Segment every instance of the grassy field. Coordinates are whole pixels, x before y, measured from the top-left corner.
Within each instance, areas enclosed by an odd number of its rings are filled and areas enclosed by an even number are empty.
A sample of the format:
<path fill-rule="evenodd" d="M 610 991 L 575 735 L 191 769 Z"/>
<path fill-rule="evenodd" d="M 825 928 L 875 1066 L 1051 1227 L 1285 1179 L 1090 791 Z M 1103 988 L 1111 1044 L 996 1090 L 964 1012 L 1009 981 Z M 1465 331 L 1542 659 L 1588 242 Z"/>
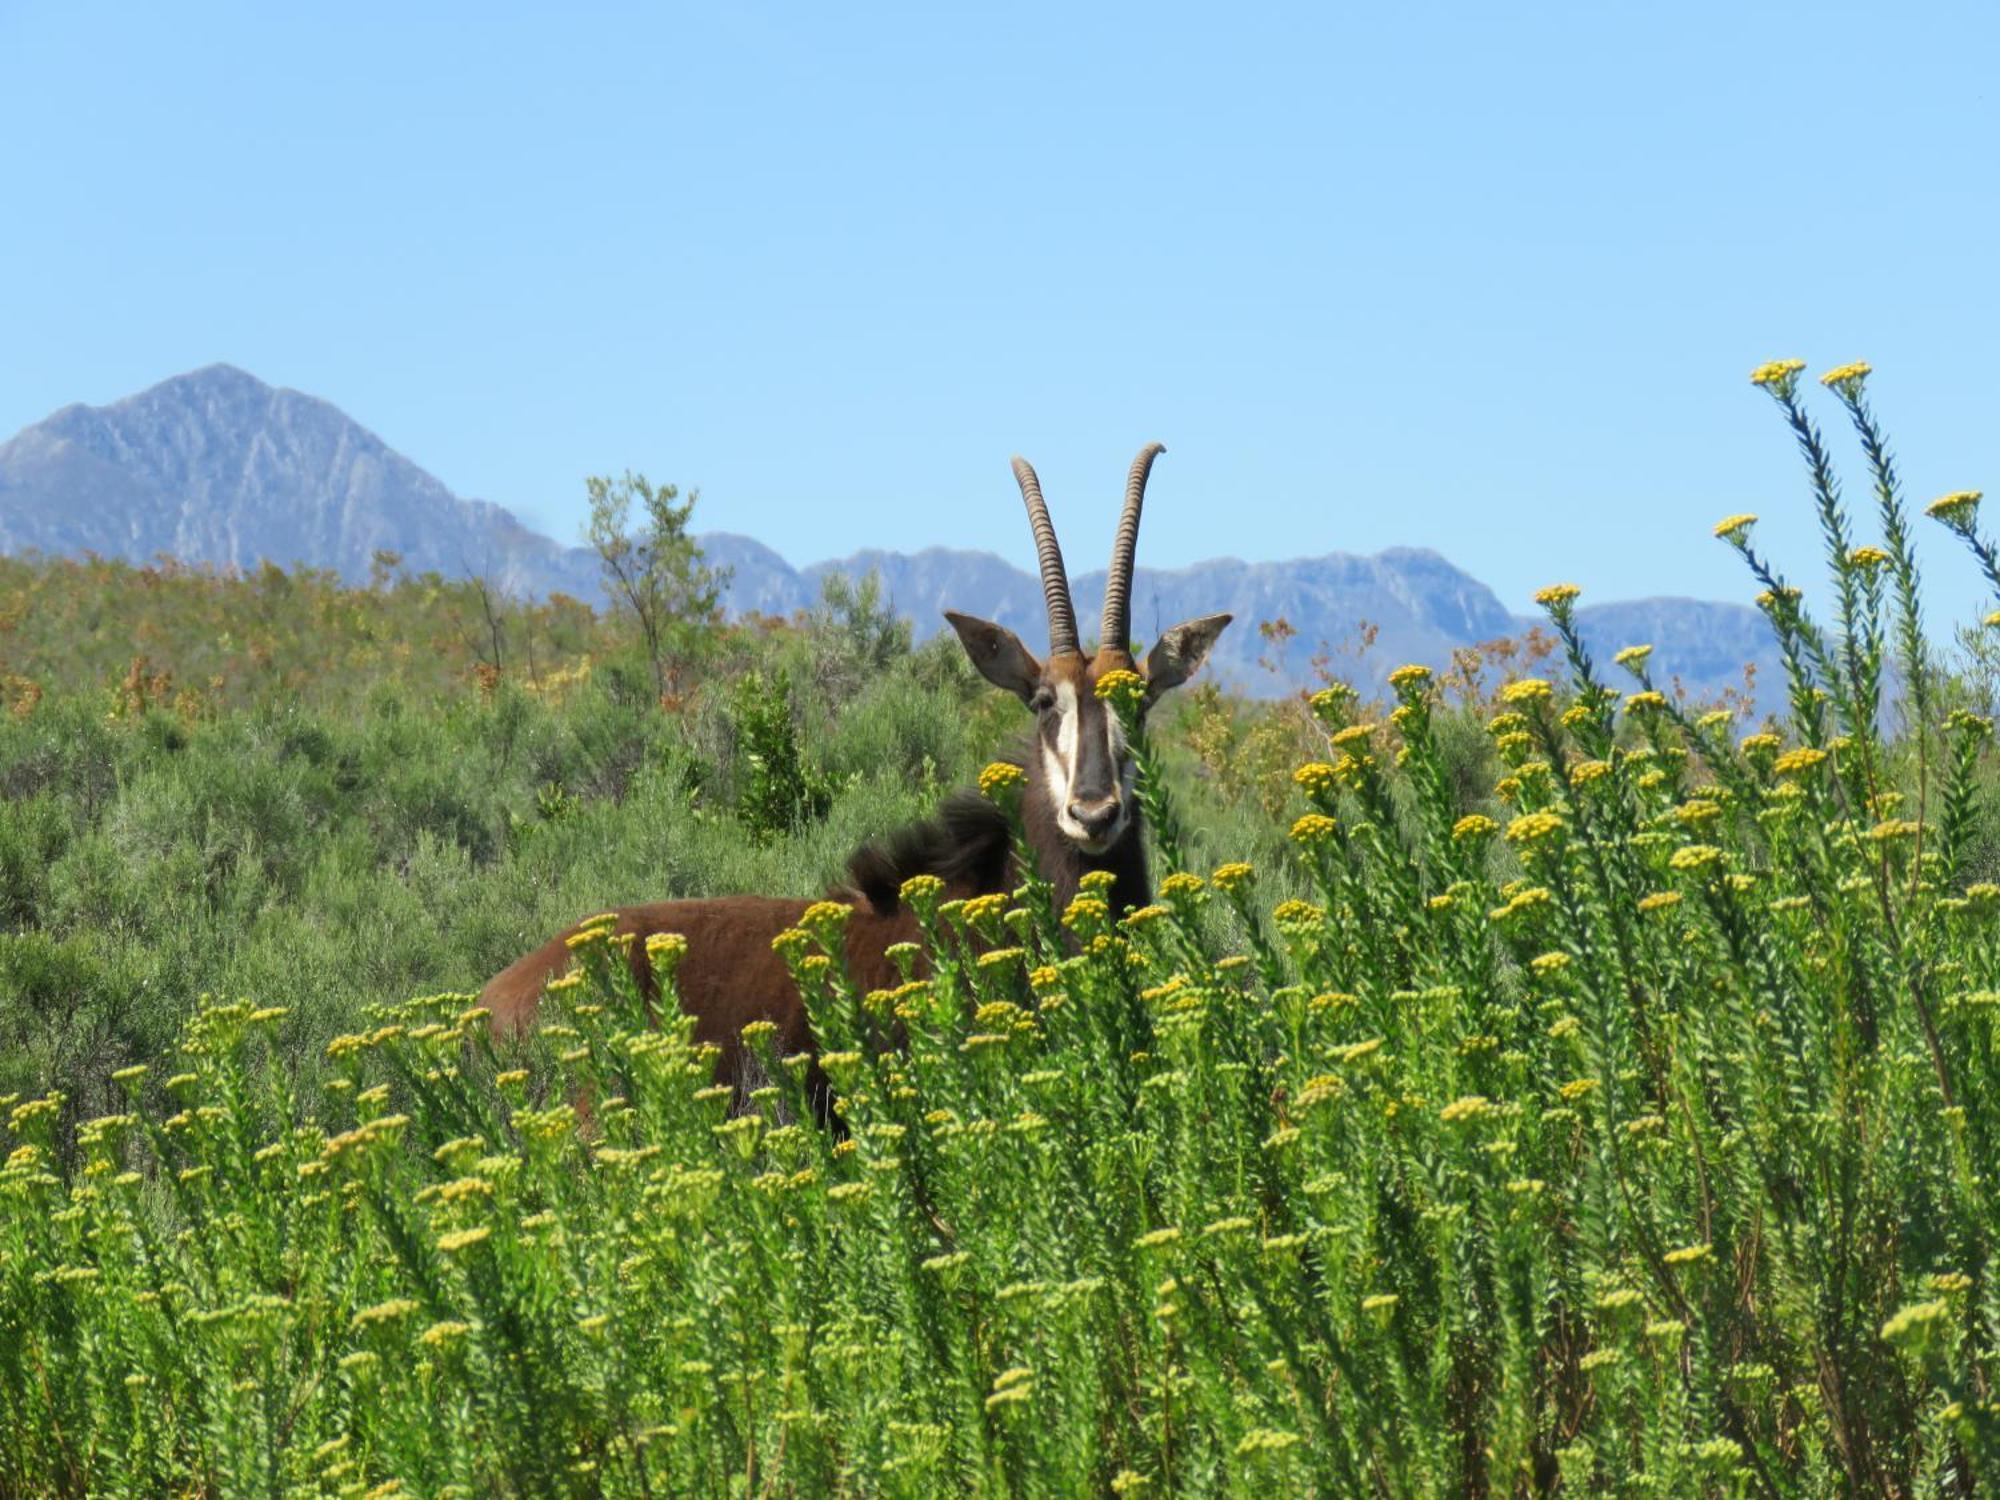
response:
<path fill-rule="evenodd" d="M 859 994 L 832 959 L 845 909 L 823 903 L 784 942 L 840 1096 L 841 1129 L 813 1124 L 800 1061 L 764 1056 L 771 1083 L 737 1116 L 680 1028 L 650 1029 L 602 931 L 531 1045 L 497 1054 L 467 991 L 526 946 L 594 908 L 684 891 L 822 891 L 852 846 L 971 779 L 1019 726 L 945 643 L 915 650 L 852 597 L 799 622 L 710 629 L 668 705 L 619 626 L 563 604 L 491 615 L 464 585 L 161 573 L 145 588 L 100 565 L 6 564 L 0 613 L 10 711 L 0 725 L 0 992 L 10 1132 L 0 1176 L 0 1490 L 36 1494 L 1327 1494 L 1978 1495 L 2000 1483 L 1994 1018 L 2000 1007 L 2000 840 L 1989 702 L 1926 647 L 1904 503 L 1854 369 L 1828 379 L 1861 440 L 1877 543 L 1860 544 L 1793 366 L 1758 372 L 1804 449 L 1831 565 L 1822 622 L 1755 549 L 1753 517 L 1725 521 L 1793 668 L 1788 721 L 1748 726 L 1653 691 L 1642 644 L 1597 664 L 1574 641 L 1568 585 L 1541 595 L 1556 650 L 1473 702 L 1413 667 L 1381 705 L 1340 690 L 1260 708 L 1201 693 L 1135 734 L 1158 843 L 1186 867 L 1156 869 L 1158 903 L 1116 921 L 1094 893 L 1046 917 L 1037 893 L 944 905 L 916 884 L 929 938 L 900 989 Z M 1973 498 L 1931 506 L 1995 576 Z"/>

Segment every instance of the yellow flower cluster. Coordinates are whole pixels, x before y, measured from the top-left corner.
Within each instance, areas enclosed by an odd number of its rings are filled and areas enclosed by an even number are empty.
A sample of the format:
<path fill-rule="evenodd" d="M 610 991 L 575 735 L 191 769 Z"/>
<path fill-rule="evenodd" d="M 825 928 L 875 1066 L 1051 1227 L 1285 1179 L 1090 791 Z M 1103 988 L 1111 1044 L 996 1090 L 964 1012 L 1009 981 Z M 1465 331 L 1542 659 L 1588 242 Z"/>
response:
<path fill-rule="evenodd" d="M 1509 704 L 1528 704 L 1546 702 L 1552 697 L 1552 687 L 1547 681 L 1537 678 L 1524 678 L 1503 686 L 1500 693 L 1501 700 Z"/>
<path fill-rule="evenodd" d="M 1100 677 L 1094 687 L 1095 695 L 1102 701 L 1136 707 L 1144 695 L 1145 681 L 1137 672 L 1124 669 L 1114 669 Z"/>
<path fill-rule="evenodd" d="M 944 886 L 942 879 L 932 874 L 920 874 L 907 878 L 899 888 L 899 895 L 904 902 L 917 906 L 929 903 L 942 893 Z"/>
<path fill-rule="evenodd" d="M 959 911 L 964 920 L 973 925 L 989 924 L 1003 918 L 1011 898 L 1007 892 L 991 892 L 964 900 Z"/>
<path fill-rule="evenodd" d="M 825 947 L 832 947 L 844 931 L 853 914 L 853 908 L 845 902 L 823 900 L 812 903 L 799 918 L 798 925 Z"/>
<path fill-rule="evenodd" d="M 1510 822 L 1506 836 L 1508 841 L 1517 845 L 1533 845 L 1549 839 L 1561 832 L 1564 826 L 1562 816 L 1550 811 L 1539 811 L 1520 815 Z"/>
<path fill-rule="evenodd" d="M 1812 770 L 1827 759 L 1826 752 L 1810 746 L 1797 748 L 1778 757 L 1773 766 L 1773 771 L 1779 775 L 1790 775 Z"/>
<path fill-rule="evenodd" d="M 1682 872 L 1694 872 L 1703 870 L 1717 863 L 1722 857 L 1722 851 L 1715 846 L 1696 844 L 1682 847 L 1671 856 L 1669 864 L 1672 869 Z"/>
<path fill-rule="evenodd" d="M 1220 866 L 1212 873 L 1211 882 L 1219 890 L 1229 893 L 1248 883 L 1254 876 L 1254 868 L 1246 862 L 1230 862 Z"/>
<path fill-rule="evenodd" d="M 1772 388 L 1783 394 L 1789 394 L 1798 376 L 1806 368 L 1805 361 L 1796 359 L 1786 359 L 1767 362 L 1754 370 L 1750 378 L 1754 385 Z"/>
<path fill-rule="evenodd" d="M 1492 910 L 1489 914 L 1490 919 L 1497 922 L 1527 912 L 1537 911 L 1549 906 L 1553 899 L 1552 894 L 1547 888 L 1536 886 L 1518 890 L 1511 896 L 1506 905 Z"/>
<path fill-rule="evenodd" d="M 1634 713 L 1663 710 L 1667 707 L 1667 701 L 1663 695 L 1656 691 L 1644 691 L 1630 695 L 1625 702 L 1627 713 Z"/>
<path fill-rule="evenodd" d="M 1847 394 L 1849 389 L 1857 389 L 1873 369 L 1867 362 L 1858 361 L 1839 366 L 1818 377 L 1822 386 Z"/>
<path fill-rule="evenodd" d="M 1546 608 L 1552 608 L 1570 603 L 1580 596 L 1581 588 L 1573 583 L 1563 583 L 1545 587 L 1537 591 L 1533 596 L 1534 602 Z"/>
<path fill-rule="evenodd" d="M 1088 895 L 1080 895 L 1073 899 L 1063 914 L 1062 921 L 1065 926 L 1073 928 L 1078 926 L 1099 923 L 1108 919 L 1110 909 L 1102 899 Z"/>
<path fill-rule="evenodd" d="M 997 798 L 1001 793 L 1014 791 L 1025 783 L 1026 774 L 1022 767 L 1006 762 L 995 761 L 984 767 L 977 778 L 980 792 L 990 798 Z"/>
<path fill-rule="evenodd" d="M 1892 1342 L 1902 1342 L 1921 1334 L 1931 1323 L 1950 1316 L 1949 1306 L 1943 1299 L 1905 1305 L 1881 1326 L 1881 1337 Z"/>
<path fill-rule="evenodd" d="M 1638 644 L 1622 648 L 1614 656 L 1614 663 L 1630 668 L 1636 668 L 1644 663 L 1654 650 L 1652 644 Z"/>
<path fill-rule="evenodd" d="M 1190 898 L 1201 893 L 1205 887 L 1205 883 L 1201 877 L 1187 872 L 1176 872 L 1169 875 L 1161 882 L 1160 894 L 1170 899 Z"/>
<path fill-rule="evenodd" d="M 1310 795 L 1317 796 L 1331 795 L 1338 785 L 1338 775 L 1333 765 L 1326 762 L 1311 762 L 1297 768 L 1293 776 L 1294 782 Z"/>
<path fill-rule="evenodd" d="M 448 1204 L 481 1197 L 490 1198 L 494 1191 L 493 1183 L 488 1178 L 472 1175 L 456 1179 L 439 1187 L 438 1196 Z"/>
<path fill-rule="evenodd" d="M 1606 760 L 1582 760 L 1570 767 L 1569 778 L 1572 786 L 1582 786 L 1610 774 L 1612 767 Z"/>
<path fill-rule="evenodd" d="M 1444 1106 L 1440 1112 L 1440 1119 L 1449 1123 L 1480 1118 L 1493 1112 L 1494 1107 L 1489 1099 L 1484 1096 L 1475 1094 L 1463 1096 Z"/>
<path fill-rule="evenodd" d="M 1714 527 L 1714 536 L 1734 543 L 1741 542 L 1759 518 L 1755 513 L 1738 513 L 1725 518 Z"/>
<path fill-rule="evenodd" d="M 1239 1457 L 1246 1457 L 1259 1452 L 1272 1452 L 1281 1451 L 1299 1443 L 1301 1439 L 1296 1433 L 1268 1428 L 1251 1428 L 1235 1446 L 1235 1454 Z"/>
<path fill-rule="evenodd" d="M 1889 554 L 1881 548 L 1871 545 L 1864 545 L 1851 550 L 1847 559 L 1850 565 L 1871 570 L 1887 564 L 1891 559 Z"/>
<path fill-rule="evenodd" d="M 1881 843 L 1917 836 L 1923 826 L 1919 821 L 1904 819 L 1889 819 L 1878 823 L 1868 830 L 1867 837 L 1874 842 Z"/>
<path fill-rule="evenodd" d="M 1399 667 L 1390 673 L 1387 680 L 1391 687 L 1400 690 L 1406 687 L 1420 686 L 1429 681 L 1433 674 L 1429 667 L 1419 664 L 1407 664 Z"/>
<path fill-rule="evenodd" d="M 1924 512 L 1929 516 L 1955 528 L 1963 529 L 1970 526 L 1984 493 L 1975 489 L 1949 493 L 1930 503 Z"/>
<path fill-rule="evenodd" d="M 1683 899 L 1681 893 L 1674 891 L 1664 891 L 1651 893 L 1641 898 L 1637 904 L 1637 908 L 1642 914 L 1666 909 L 1680 903 Z"/>
<path fill-rule="evenodd" d="M 1319 813 L 1310 813 L 1302 816 L 1295 821 L 1290 830 L 1290 837 L 1293 841 L 1309 846 L 1331 839 L 1337 830 L 1335 819 Z"/>
<path fill-rule="evenodd" d="M 354 1315 L 350 1322 L 351 1329 L 357 1331 L 375 1324 L 401 1318 L 417 1310 L 419 1304 L 412 1299 L 392 1299 L 362 1310 Z"/>

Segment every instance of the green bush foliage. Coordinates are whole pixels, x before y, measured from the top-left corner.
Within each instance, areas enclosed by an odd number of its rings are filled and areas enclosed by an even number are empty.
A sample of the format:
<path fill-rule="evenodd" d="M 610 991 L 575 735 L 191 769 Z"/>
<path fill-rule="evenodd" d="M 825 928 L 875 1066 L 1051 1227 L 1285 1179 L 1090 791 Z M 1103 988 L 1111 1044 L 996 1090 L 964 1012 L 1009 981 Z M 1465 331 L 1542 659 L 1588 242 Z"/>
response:
<path fill-rule="evenodd" d="M 736 806 L 738 816 L 753 838 L 760 842 L 801 829 L 824 818 L 832 803 L 833 787 L 825 776 L 810 765 L 800 744 L 788 676 L 781 669 L 769 677 L 753 670 L 738 682 L 732 708 L 743 770 Z"/>

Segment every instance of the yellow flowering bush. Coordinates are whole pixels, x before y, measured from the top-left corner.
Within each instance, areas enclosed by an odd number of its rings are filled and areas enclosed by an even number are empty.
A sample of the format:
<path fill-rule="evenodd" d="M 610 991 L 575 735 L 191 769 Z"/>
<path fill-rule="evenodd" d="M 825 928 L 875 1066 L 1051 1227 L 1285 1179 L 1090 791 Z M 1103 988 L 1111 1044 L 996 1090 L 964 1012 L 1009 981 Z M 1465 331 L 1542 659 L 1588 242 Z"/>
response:
<path fill-rule="evenodd" d="M 1345 686 L 1268 710 L 1298 771 L 1262 802 L 1196 776 L 1189 819 L 1160 794 L 1188 746 L 1170 724 L 1136 765 L 1156 884 L 1133 863 L 1095 859 L 1007 889 L 919 874 L 900 886 L 907 914 L 823 900 L 729 938 L 771 944 L 798 993 L 751 989 L 777 962 L 711 962 L 707 924 L 645 938 L 612 912 L 583 923 L 533 1026 L 515 1034 L 462 992 L 339 1012 L 322 1004 L 323 967 L 289 966 L 286 994 L 200 1003 L 157 1063 L 37 1087 L 20 1059 L 0 1114 L 0 1494 L 1186 1494 L 1979 1494 L 2000 1489 L 1991 1394 L 1999 1236 L 1985 1175 L 2000 1134 L 1993 740 L 1980 697 L 1917 638 L 1906 504 L 1855 366 L 1823 376 L 1859 437 L 1879 546 L 1858 541 L 1793 361 L 1757 373 L 1800 447 L 1835 577 L 1809 600 L 1728 524 L 1785 664 L 1784 716 L 1768 726 L 1651 686 L 1649 647 L 1617 653 L 1639 690 L 1623 702 L 1599 680 L 1567 584 L 1541 591 L 1548 632 L 1491 705 L 1466 669 L 1398 668 L 1382 705 Z M 676 874 L 735 888 L 748 835 L 695 775 L 668 781 Z M 46 855 L 65 861 L 71 808 L 38 791 L 0 802 L 0 897 L 33 904 Z M 548 792 L 511 831 L 544 880 L 617 831 Z M 0 936 L 0 979 L 56 1002 L 91 983 L 86 947 Z M 410 910 L 507 938 L 519 903 L 445 911 L 429 854 L 409 865 Z M 54 764 L 40 706 L 0 732 L 0 773 Z M 842 850 L 805 831 L 782 852 L 792 887 L 825 890 Z M 997 761 L 978 779 L 1019 851 L 1021 768 Z M 467 717 L 514 736 L 513 684 L 496 678 Z M 1931 507 L 1986 568 L 1969 492 Z M 536 762 L 555 737 L 532 716 L 506 751 Z M 344 762 L 305 744 L 319 796 Z M 1096 685 L 1132 705 L 1144 679 L 1113 672 Z M 1225 734 L 1191 762 L 1212 775 L 1233 743 Z"/>

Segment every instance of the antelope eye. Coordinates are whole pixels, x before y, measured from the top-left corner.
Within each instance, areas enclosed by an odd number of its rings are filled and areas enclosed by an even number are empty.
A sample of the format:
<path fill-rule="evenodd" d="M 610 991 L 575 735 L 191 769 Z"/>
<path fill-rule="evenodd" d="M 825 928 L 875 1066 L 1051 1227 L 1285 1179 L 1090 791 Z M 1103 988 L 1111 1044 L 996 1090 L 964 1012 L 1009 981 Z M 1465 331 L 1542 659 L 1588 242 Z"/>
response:
<path fill-rule="evenodd" d="M 1048 686 L 1040 686 L 1029 699 L 1029 706 L 1034 713 L 1041 714 L 1050 711 L 1055 705 L 1055 695 Z"/>

